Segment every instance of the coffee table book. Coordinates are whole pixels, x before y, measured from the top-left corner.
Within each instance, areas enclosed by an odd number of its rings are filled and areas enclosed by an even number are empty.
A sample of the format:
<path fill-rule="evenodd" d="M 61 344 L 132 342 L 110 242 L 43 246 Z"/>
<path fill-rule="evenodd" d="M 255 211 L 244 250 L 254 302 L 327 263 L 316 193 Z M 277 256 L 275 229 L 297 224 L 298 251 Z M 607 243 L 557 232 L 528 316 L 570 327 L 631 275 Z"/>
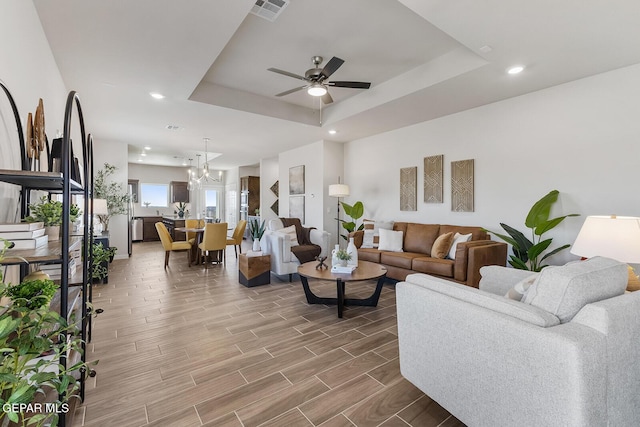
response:
<path fill-rule="evenodd" d="M 342 274 L 351 274 L 356 268 L 356 266 L 343 266 L 335 265 L 337 266 L 332 266 L 331 271 L 331 273 Z"/>

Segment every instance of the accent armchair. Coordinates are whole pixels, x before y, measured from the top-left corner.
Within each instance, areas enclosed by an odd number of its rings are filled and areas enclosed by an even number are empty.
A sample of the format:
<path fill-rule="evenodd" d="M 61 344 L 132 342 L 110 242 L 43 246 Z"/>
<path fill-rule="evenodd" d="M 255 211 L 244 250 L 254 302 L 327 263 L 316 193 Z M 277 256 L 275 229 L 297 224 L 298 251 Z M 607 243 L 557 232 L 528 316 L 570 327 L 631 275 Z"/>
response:
<path fill-rule="evenodd" d="M 559 267 L 546 267 L 540 274 L 496 266 L 481 267 L 480 289 L 473 288 L 423 274 L 412 274 L 396 286 L 401 374 L 464 423 L 473 426 L 638 426 L 640 420 L 640 292 L 624 293 L 628 277 L 626 265 L 607 258 L 597 257 Z M 505 298 L 506 292 L 519 287 L 530 284 L 523 301 Z"/>
<path fill-rule="evenodd" d="M 329 243 L 330 235 L 328 232 L 312 228 L 302 227 L 298 229 L 297 238 L 299 245 L 294 251 L 298 251 L 298 256 L 293 253 L 290 235 L 285 234 L 281 231 L 285 228 L 282 220 L 288 221 L 294 224 L 300 224 L 299 220 L 294 218 L 285 218 L 281 219 L 273 219 L 268 222 L 265 232 L 260 242 L 262 251 L 266 254 L 271 254 L 271 271 L 278 276 L 289 275 L 289 281 L 292 281 L 292 275 L 297 272 L 298 266 L 302 263 L 314 259 L 313 252 L 307 252 L 311 245 L 317 246 L 315 253 L 320 256 L 326 256 L 329 252 Z M 308 233 L 308 239 L 305 238 Z"/>

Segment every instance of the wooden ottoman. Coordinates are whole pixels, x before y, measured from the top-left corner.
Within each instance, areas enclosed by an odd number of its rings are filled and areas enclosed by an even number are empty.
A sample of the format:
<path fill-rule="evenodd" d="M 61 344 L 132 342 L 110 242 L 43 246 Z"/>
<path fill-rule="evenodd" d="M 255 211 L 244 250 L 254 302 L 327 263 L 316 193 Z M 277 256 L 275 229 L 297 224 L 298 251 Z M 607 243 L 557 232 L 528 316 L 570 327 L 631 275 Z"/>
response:
<path fill-rule="evenodd" d="M 248 256 L 245 254 L 239 254 L 238 258 L 239 272 L 239 282 L 245 286 L 250 287 L 268 284 L 270 283 L 270 272 L 271 268 L 270 259 L 270 255 Z"/>

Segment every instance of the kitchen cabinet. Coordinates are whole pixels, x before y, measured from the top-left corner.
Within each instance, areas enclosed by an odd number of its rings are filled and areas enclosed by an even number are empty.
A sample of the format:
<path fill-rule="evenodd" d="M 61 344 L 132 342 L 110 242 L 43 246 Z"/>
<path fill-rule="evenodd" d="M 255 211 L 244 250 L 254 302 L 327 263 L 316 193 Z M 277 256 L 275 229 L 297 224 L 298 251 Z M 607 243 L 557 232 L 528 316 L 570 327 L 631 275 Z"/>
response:
<path fill-rule="evenodd" d="M 163 217 L 157 216 L 151 216 L 147 217 L 143 217 L 143 241 L 147 242 L 150 241 L 159 241 L 160 239 L 155 224 L 157 222 L 162 222 Z"/>
<path fill-rule="evenodd" d="M 240 177 L 241 190 L 240 219 L 248 220 L 248 216 L 256 215 L 256 209 L 260 209 L 260 178 L 253 176 Z"/>
<path fill-rule="evenodd" d="M 170 185 L 171 197 L 171 202 L 174 203 L 184 202 L 185 203 L 189 203 L 189 197 L 188 182 L 176 181 L 171 181 Z"/>

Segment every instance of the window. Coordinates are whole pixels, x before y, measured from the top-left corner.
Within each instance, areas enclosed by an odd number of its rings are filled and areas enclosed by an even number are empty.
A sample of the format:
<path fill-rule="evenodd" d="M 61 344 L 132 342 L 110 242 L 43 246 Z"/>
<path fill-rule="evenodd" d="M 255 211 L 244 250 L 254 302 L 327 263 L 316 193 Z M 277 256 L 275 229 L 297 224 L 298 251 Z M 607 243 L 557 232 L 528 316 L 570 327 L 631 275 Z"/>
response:
<path fill-rule="evenodd" d="M 168 194 L 169 186 L 166 184 L 154 184 L 142 183 L 140 186 L 140 195 L 139 199 L 142 204 L 147 207 L 168 207 Z"/>
<path fill-rule="evenodd" d="M 218 190 L 205 189 L 205 216 L 213 218 L 219 218 L 218 205 Z"/>

